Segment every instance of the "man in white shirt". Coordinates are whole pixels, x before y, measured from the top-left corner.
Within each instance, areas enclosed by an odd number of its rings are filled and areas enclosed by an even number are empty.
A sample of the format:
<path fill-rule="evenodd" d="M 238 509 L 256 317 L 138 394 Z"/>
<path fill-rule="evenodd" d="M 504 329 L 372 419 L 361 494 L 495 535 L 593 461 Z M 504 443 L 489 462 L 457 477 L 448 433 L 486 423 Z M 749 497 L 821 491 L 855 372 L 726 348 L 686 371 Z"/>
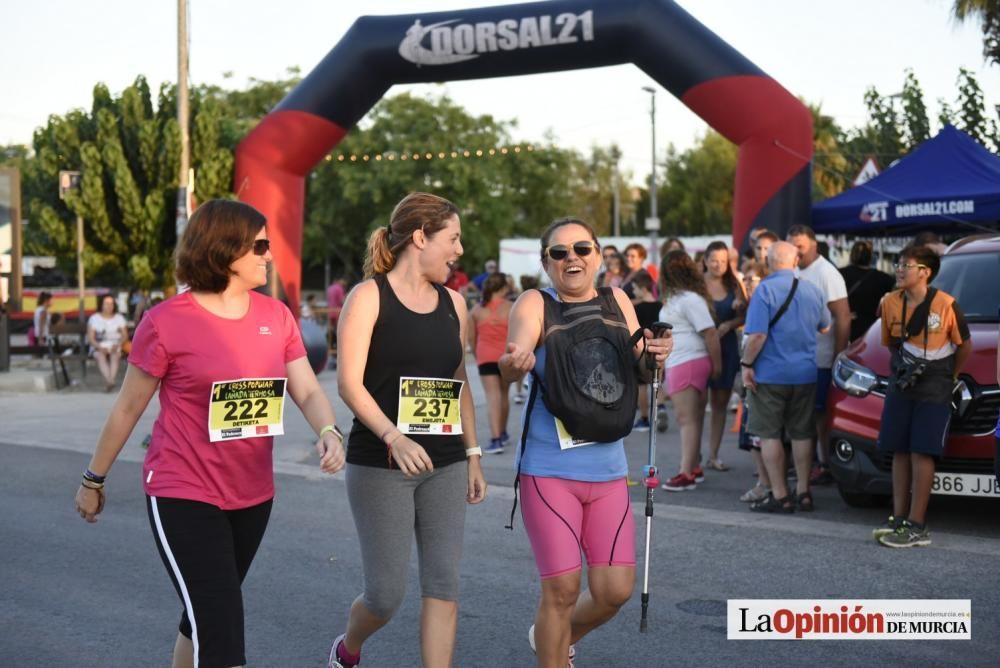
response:
<path fill-rule="evenodd" d="M 788 229 L 787 240 L 795 246 L 799 254 L 799 277 L 818 287 L 823 294 L 833 319 L 833 326 L 825 333 L 817 334 L 816 362 L 817 366 L 816 408 L 816 430 L 820 445 L 819 452 L 820 470 L 815 472 L 810 481 L 814 484 L 828 484 L 834 481 L 829 472 L 829 456 L 830 450 L 829 435 L 825 425 L 826 400 L 832 377 L 833 359 L 848 345 L 850 329 L 850 309 L 848 304 L 846 284 L 837 267 L 819 254 L 814 230 L 804 225 L 794 225 Z"/>

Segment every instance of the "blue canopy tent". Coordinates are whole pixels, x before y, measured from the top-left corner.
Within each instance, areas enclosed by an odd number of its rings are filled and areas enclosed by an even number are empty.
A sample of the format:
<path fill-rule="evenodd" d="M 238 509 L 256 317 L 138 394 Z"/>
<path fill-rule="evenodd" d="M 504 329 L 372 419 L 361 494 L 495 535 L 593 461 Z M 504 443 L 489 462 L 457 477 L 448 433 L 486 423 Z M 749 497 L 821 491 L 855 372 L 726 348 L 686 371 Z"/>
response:
<path fill-rule="evenodd" d="M 971 227 L 995 227 L 1000 218 L 1000 159 L 963 132 L 947 124 L 940 132 L 874 179 L 814 205 L 812 212 L 812 226 L 817 233 L 854 235 L 911 234 L 916 230 L 954 231 Z"/>

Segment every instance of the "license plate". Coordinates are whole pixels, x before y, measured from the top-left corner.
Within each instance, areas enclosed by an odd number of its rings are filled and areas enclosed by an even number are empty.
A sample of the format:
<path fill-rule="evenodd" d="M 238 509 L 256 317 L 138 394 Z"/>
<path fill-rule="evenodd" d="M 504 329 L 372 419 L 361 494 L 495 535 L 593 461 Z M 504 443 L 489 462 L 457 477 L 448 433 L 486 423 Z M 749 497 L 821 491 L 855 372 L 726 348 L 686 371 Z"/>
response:
<path fill-rule="evenodd" d="M 931 491 L 933 494 L 1000 498 L 1000 482 L 992 475 L 968 474 L 936 473 Z"/>

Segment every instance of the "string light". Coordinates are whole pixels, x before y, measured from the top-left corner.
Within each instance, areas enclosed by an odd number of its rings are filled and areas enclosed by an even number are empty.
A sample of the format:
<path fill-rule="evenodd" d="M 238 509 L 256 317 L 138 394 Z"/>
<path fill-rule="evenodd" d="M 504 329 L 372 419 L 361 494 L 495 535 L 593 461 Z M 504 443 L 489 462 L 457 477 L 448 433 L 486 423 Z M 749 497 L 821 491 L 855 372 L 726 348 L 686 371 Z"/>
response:
<path fill-rule="evenodd" d="M 336 161 L 341 162 L 371 162 L 394 161 L 398 159 L 402 161 L 411 160 L 416 161 L 423 160 L 427 161 L 465 158 L 516 155 L 524 151 L 533 152 L 534 148 L 531 144 L 497 147 L 486 149 L 481 148 L 473 150 L 469 149 L 435 152 L 429 151 L 417 151 L 411 152 L 391 150 L 372 154 L 336 154 Z M 323 159 L 328 162 L 334 160 L 334 154 L 328 154 Z"/>

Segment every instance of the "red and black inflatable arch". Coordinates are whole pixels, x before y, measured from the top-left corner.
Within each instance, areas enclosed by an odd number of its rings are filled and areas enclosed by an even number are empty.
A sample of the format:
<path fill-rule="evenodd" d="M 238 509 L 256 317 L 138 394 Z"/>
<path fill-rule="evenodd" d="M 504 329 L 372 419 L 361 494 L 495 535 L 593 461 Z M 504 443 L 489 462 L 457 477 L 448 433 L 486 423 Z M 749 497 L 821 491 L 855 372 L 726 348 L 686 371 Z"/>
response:
<path fill-rule="evenodd" d="M 280 288 L 296 313 L 299 295 L 305 178 L 310 171 L 394 84 L 486 78 L 634 63 L 740 148 L 734 190 L 733 239 L 738 246 L 751 228 L 765 226 L 780 232 L 793 223 L 809 220 L 813 120 L 808 109 L 784 88 L 670 0 L 557 0 L 553 1 L 424 14 L 361 17 L 315 69 L 241 142 L 236 153 L 235 188 L 240 198 L 262 211 L 268 219 Z"/>

